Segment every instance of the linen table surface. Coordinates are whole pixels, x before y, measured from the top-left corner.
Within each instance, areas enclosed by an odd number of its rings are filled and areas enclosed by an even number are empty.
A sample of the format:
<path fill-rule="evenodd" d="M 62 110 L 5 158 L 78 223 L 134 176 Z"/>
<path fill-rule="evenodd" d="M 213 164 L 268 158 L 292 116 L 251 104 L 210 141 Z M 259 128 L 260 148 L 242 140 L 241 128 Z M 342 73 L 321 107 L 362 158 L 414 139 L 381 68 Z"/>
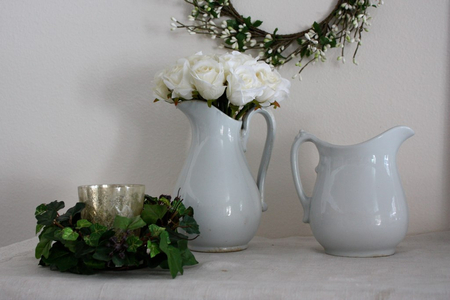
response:
<path fill-rule="evenodd" d="M 185 268 L 184 275 L 171 279 L 169 271 L 158 269 L 143 269 L 131 271 L 107 271 L 92 275 L 79 275 L 55 271 L 39 266 L 33 254 L 38 238 L 33 238 L 28 240 L 0 248 L 0 299 L 10 300 L 17 299 L 168 299 L 259 299 L 415 299 L 450 299 L 450 231 L 408 236 L 397 248 L 397 252 L 394 256 L 374 258 L 347 258 L 327 255 L 313 237 L 294 237 L 275 239 L 255 237 L 245 251 L 229 253 L 194 253 L 200 264 Z"/>

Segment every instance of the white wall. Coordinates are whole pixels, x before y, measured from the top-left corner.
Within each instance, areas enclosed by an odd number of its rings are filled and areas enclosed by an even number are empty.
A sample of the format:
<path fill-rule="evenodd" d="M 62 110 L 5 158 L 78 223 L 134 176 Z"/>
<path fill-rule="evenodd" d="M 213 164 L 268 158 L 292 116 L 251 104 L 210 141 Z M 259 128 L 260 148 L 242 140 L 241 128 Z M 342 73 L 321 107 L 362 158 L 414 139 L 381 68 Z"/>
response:
<path fill-rule="evenodd" d="M 77 200 L 77 185 L 97 183 L 144 183 L 149 194 L 171 193 L 185 157 L 190 133 L 186 118 L 172 106 L 165 103 L 152 103 L 152 79 L 155 73 L 178 58 L 202 50 L 206 52 L 219 51 L 214 41 L 180 32 L 169 32 L 171 15 L 186 20 L 191 8 L 182 1 L 150 0 L 78 0 L 0 1 L 0 247 L 34 236 L 34 208 L 41 203 L 59 199 L 71 207 Z M 445 0 L 425 1 L 415 0 L 389 1 L 374 12 L 372 31 L 363 37 L 364 44 L 359 53 L 359 66 L 335 62 L 336 53 L 329 53 L 329 62 L 306 68 L 302 82 L 293 81 L 291 100 L 281 103 L 282 108 L 274 111 L 278 124 L 278 134 L 267 179 L 266 192 L 270 210 L 264 214 L 258 235 L 270 237 L 310 234 L 309 225 L 301 223 L 302 210 L 292 181 L 289 160 L 290 146 L 300 127 L 331 143 L 348 144 L 364 141 L 397 124 L 409 125 L 417 134 L 401 147 L 398 158 L 399 167 L 410 210 L 409 234 L 450 229 L 449 98 L 450 2 Z M 288 22 L 286 32 L 325 16 L 335 0 L 308 1 L 300 5 L 298 1 L 285 1 L 285 13 L 269 6 L 275 1 L 263 0 L 248 2 L 233 0 L 240 12 L 263 20 L 267 30 Z M 307 191 L 312 192 L 317 155 L 313 146 L 305 145 L 301 151 L 301 166 Z M 254 121 L 249 148 L 249 163 L 256 172 L 265 132 L 254 130 L 263 126 L 263 118 L 257 117 Z M 294 75 L 295 67 L 286 67 L 280 71 L 287 77 Z M 298 24 L 302 18 L 296 12 L 312 19 Z"/>

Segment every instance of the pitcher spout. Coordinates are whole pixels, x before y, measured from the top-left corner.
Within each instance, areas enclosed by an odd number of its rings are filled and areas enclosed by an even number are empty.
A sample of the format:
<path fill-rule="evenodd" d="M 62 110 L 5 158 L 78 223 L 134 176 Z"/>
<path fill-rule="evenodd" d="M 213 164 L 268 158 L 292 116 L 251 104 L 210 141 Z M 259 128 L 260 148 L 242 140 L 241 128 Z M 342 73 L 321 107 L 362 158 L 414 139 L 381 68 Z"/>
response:
<path fill-rule="evenodd" d="M 397 126 L 388 130 L 381 134 L 377 137 L 375 139 L 383 140 L 390 145 L 395 147 L 398 151 L 398 149 L 404 141 L 413 136 L 415 133 L 410 127 L 404 126 Z"/>

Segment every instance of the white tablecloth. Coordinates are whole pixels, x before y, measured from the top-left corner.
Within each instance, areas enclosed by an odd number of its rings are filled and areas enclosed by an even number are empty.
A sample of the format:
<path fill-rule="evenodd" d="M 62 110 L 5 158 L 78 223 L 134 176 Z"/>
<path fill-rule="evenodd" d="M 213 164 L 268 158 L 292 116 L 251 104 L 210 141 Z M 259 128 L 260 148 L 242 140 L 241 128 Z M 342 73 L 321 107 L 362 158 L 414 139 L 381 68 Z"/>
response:
<path fill-rule="evenodd" d="M 327 255 L 313 237 L 294 237 L 278 239 L 271 239 L 256 237 L 250 244 L 248 249 L 242 252 L 213 254 L 195 253 L 199 265 L 186 268 L 183 276 L 172 279 L 167 271 L 158 269 L 144 269 L 132 271 L 109 271 L 93 275 L 81 275 L 62 273 L 38 266 L 38 262 L 34 257 L 34 248 L 37 242 L 36 238 L 0 248 L 0 299 L 158 299 L 295 299 L 450 299 L 450 232 L 437 232 L 407 237 L 398 247 L 396 254 L 390 257 L 372 258 L 346 258 Z"/>

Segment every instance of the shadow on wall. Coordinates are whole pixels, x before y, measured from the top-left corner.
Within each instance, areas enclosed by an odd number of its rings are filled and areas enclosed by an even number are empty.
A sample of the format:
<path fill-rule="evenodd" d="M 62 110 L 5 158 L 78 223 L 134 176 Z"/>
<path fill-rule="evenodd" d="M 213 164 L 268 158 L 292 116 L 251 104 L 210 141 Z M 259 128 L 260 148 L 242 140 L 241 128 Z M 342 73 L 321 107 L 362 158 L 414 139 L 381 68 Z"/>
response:
<path fill-rule="evenodd" d="M 100 84 L 98 94 L 94 98 L 98 103 L 89 103 L 90 106 L 94 105 L 100 107 L 115 123 L 115 132 L 108 132 L 108 138 L 114 139 L 113 149 L 108 149 L 107 163 L 96 174 L 100 181 L 110 181 L 110 183 L 137 183 L 146 185 L 146 193 L 154 195 L 165 193 L 171 195 L 179 170 L 171 170 L 166 166 L 183 164 L 184 160 L 184 155 L 172 156 L 175 148 L 182 153 L 187 146 L 184 138 L 179 138 L 187 135 L 189 128 L 182 128 L 183 132 L 174 123 L 177 118 L 183 118 L 182 114 L 176 110 L 174 106 L 163 103 L 153 103 L 153 94 L 152 90 L 154 74 L 159 70 L 157 66 L 141 66 L 137 67 L 126 64 L 110 72 L 108 77 L 104 83 Z"/>

